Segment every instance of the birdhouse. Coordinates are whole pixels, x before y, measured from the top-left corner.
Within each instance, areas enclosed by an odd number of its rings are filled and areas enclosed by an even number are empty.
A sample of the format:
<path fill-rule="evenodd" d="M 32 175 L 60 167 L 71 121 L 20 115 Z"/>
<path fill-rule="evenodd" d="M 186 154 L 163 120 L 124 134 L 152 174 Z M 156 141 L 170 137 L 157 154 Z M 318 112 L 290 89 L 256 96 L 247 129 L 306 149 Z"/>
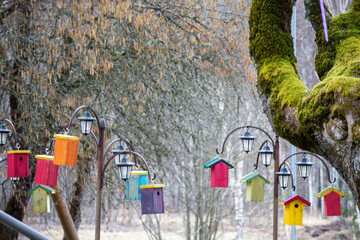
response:
<path fill-rule="evenodd" d="M 8 178 L 10 178 L 29 177 L 29 156 L 30 150 L 12 150 L 14 151 L 9 151 L 7 152 Z"/>
<path fill-rule="evenodd" d="M 165 186 L 165 184 L 156 184 L 154 185 L 144 185 L 140 186 L 141 192 L 141 204 L 142 214 L 149 214 L 164 213 L 163 189 Z"/>
<path fill-rule="evenodd" d="M 270 183 L 268 180 L 259 174 L 254 172 L 251 172 L 245 176 L 240 179 L 241 182 L 245 182 L 247 183 L 246 190 L 246 201 L 261 202 L 265 201 L 264 200 L 264 187 L 265 183 Z"/>
<path fill-rule="evenodd" d="M 303 210 L 304 206 L 311 206 L 311 203 L 306 200 L 300 196 L 296 195 L 287 200 L 282 203 L 278 203 L 281 205 L 285 205 L 284 222 L 284 224 L 289 225 L 303 225 Z"/>
<path fill-rule="evenodd" d="M 47 186 L 41 185 L 37 185 L 36 187 L 28 192 L 28 195 L 32 195 L 33 197 L 33 207 L 34 213 L 50 213 L 50 194 L 55 194 L 56 191 L 52 188 Z"/>
<path fill-rule="evenodd" d="M 58 170 L 59 166 L 54 164 L 53 162 L 54 158 L 53 156 L 45 155 L 37 155 L 34 157 L 38 160 L 37 161 L 35 176 L 35 184 L 40 184 L 49 186 L 53 186 L 57 185 Z"/>
<path fill-rule="evenodd" d="M 140 186 L 149 184 L 148 183 L 148 172 L 146 171 L 133 171 L 131 172 L 131 176 L 126 182 L 126 200 L 141 200 L 141 191 Z"/>
<path fill-rule="evenodd" d="M 205 169 L 206 168 L 211 168 L 211 187 L 223 187 L 227 188 L 228 186 L 228 169 L 234 168 L 233 166 L 224 160 L 219 158 L 216 158 L 204 164 Z"/>
<path fill-rule="evenodd" d="M 57 165 L 72 166 L 76 166 L 77 164 L 77 159 L 79 142 L 79 138 L 75 136 L 64 135 L 58 134 L 54 134 L 55 139 L 54 160 L 54 164 Z"/>
<path fill-rule="evenodd" d="M 344 197 L 346 195 L 345 194 L 331 187 L 328 187 L 324 189 L 324 190 L 317 194 L 317 198 L 325 197 L 324 198 L 324 204 L 325 216 L 341 216 L 341 208 L 340 197 Z"/>

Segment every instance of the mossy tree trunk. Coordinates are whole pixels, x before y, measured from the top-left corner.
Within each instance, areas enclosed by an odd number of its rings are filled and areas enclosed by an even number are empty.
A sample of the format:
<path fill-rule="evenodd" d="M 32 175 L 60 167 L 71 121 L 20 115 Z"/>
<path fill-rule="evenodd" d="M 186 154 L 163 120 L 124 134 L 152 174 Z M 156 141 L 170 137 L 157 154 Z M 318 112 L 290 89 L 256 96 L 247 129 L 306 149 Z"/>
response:
<path fill-rule="evenodd" d="M 325 42 L 320 11 L 319 0 L 305 0 L 308 15 L 313 26 L 316 31 L 316 41 L 318 48 L 315 60 L 315 66 L 321 82 L 310 90 L 304 85 L 299 76 L 293 51 L 293 44 L 290 29 L 292 10 L 294 0 L 253 0 L 250 17 L 250 52 L 257 66 L 258 78 L 258 89 L 261 94 L 265 111 L 277 133 L 299 148 L 316 153 L 326 158 L 337 170 L 348 184 L 359 205 L 360 201 L 360 47 L 360 0 L 354 0 L 348 12 L 332 18 L 330 14 L 326 13 L 327 19 L 329 42 Z"/>

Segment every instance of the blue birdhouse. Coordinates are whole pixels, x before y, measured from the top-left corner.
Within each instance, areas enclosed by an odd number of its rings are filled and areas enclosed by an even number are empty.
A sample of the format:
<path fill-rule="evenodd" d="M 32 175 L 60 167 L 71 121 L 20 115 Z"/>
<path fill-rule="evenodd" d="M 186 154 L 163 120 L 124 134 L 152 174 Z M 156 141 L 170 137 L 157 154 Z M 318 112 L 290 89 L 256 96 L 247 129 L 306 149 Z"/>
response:
<path fill-rule="evenodd" d="M 126 200 L 141 200 L 141 191 L 140 186 L 144 185 L 148 185 L 148 172 L 146 171 L 133 171 L 131 172 L 131 176 L 126 182 Z"/>

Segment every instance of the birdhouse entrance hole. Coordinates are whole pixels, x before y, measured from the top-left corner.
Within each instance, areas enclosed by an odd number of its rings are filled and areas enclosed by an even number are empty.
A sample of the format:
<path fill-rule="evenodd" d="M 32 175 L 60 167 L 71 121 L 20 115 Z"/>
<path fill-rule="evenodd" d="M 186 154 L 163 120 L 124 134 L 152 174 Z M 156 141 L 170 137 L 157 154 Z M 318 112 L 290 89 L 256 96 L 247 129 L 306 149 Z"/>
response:
<path fill-rule="evenodd" d="M 300 206 L 297 204 L 295 204 L 295 208 L 298 208 Z"/>
<path fill-rule="evenodd" d="M 18 159 L 21 161 L 24 159 L 21 157 Z"/>
<path fill-rule="evenodd" d="M 160 192 L 158 190 L 157 195 L 160 195 Z"/>

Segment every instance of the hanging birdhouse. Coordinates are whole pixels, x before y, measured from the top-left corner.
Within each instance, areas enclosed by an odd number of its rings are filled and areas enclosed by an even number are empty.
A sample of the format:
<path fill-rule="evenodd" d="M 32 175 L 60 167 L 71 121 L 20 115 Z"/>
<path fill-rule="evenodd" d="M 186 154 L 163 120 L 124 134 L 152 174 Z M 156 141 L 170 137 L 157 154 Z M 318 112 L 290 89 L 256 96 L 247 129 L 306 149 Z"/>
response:
<path fill-rule="evenodd" d="M 259 174 L 254 172 L 252 172 L 240 179 L 241 182 L 245 182 L 247 183 L 246 190 L 246 201 L 261 202 L 265 201 L 264 200 L 264 187 L 265 183 L 270 183 L 268 180 Z"/>
<path fill-rule="evenodd" d="M 33 197 L 33 209 L 34 213 L 50 213 L 50 194 L 54 194 L 57 192 L 52 188 L 47 186 L 41 185 L 37 185 L 36 187 L 28 192 L 28 195 L 32 195 Z"/>
<path fill-rule="evenodd" d="M 29 156 L 30 150 L 14 150 L 12 151 L 8 151 L 7 154 L 8 175 L 8 178 L 12 178 L 29 177 Z"/>
<path fill-rule="evenodd" d="M 306 200 L 300 196 L 299 195 L 295 195 L 295 196 L 290 198 L 282 203 L 278 203 L 285 206 L 284 220 L 284 224 L 289 225 L 303 225 L 303 210 L 304 206 L 311 206 L 311 203 Z"/>
<path fill-rule="evenodd" d="M 71 166 L 76 166 L 77 164 L 77 159 L 79 142 L 79 138 L 75 136 L 64 135 L 58 134 L 54 135 L 55 139 L 54 160 L 54 164 L 58 165 Z"/>
<path fill-rule="evenodd" d="M 154 185 L 144 185 L 140 186 L 141 192 L 141 204 L 142 214 L 151 214 L 164 213 L 163 189 L 165 186 L 165 184 L 156 184 Z"/>
<path fill-rule="evenodd" d="M 133 171 L 131 172 L 131 176 L 126 182 L 126 200 L 141 200 L 141 191 L 140 186 L 149 184 L 148 183 L 148 172 L 146 171 Z"/>
<path fill-rule="evenodd" d="M 230 164 L 224 160 L 219 158 L 216 158 L 204 164 L 205 169 L 206 168 L 211 168 L 211 187 L 223 187 L 227 188 L 228 186 L 228 170 L 235 167 Z"/>
<path fill-rule="evenodd" d="M 38 160 L 37 161 L 35 176 L 35 184 L 40 184 L 49 186 L 53 186 L 57 185 L 58 170 L 59 166 L 54 164 L 53 162 L 54 158 L 53 156 L 45 155 L 37 155 L 34 157 Z"/>
<path fill-rule="evenodd" d="M 325 197 L 324 198 L 324 204 L 325 216 L 341 216 L 341 208 L 340 197 L 344 197 L 346 195 L 345 194 L 331 187 L 328 187 L 324 189 L 324 190 L 317 194 L 317 198 Z"/>

